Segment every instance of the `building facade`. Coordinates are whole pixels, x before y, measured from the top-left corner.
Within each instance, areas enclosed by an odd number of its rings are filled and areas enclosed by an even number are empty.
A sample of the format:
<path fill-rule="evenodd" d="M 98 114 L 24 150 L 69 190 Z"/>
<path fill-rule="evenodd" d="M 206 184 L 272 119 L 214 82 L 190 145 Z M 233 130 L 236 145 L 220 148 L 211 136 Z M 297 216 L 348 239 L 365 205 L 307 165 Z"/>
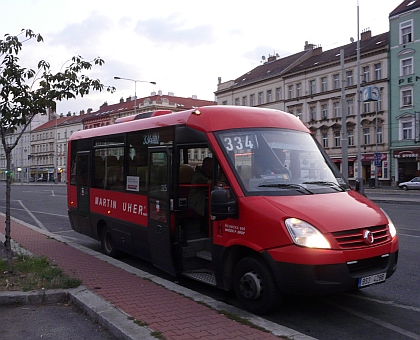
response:
<path fill-rule="evenodd" d="M 395 10 L 391 12 L 389 17 L 390 25 L 390 141 L 390 149 L 392 158 L 393 180 L 395 184 L 409 180 L 416 176 L 420 176 L 420 130 L 419 126 L 420 108 L 420 1 L 404 0 Z"/>
<path fill-rule="evenodd" d="M 197 107 L 211 105 L 215 105 L 217 102 L 197 99 L 195 95 L 190 98 L 182 97 L 178 97 L 171 93 L 167 95 L 162 94 L 162 90 L 157 93 L 153 91 L 150 96 L 141 98 L 129 97 L 125 100 L 122 97 L 119 102 L 115 104 L 109 104 L 106 102 L 100 106 L 99 110 L 87 115 L 83 120 L 84 129 L 87 129 L 114 124 L 117 119 L 136 114 L 144 114 L 159 110 L 169 110 L 173 112 L 181 111 L 191 109 Z"/>
<path fill-rule="evenodd" d="M 31 142 L 30 135 L 31 131 L 41 125 L 47 122 L 52 111 L 48 109 L 47 114 L 43 115 L 39 114 L 35 116 L 31 123 L 23 133 L 16 146 L 12 151 L 11 156 L 11 175 L 12 181 L 19 182 L 23 182 L 28 181 L 30 174 L 30 146 Z M 6 181 L 6 157 L 2 146 L 0 149 L 0 181 Z M 6 142 L 9 146 L 13 144 L 21 133 L 21 128 L 18 128 L 16 132 L 7 134 L 6 138 Z"/>
<path fill-rule="evenodd" d="M 374 159 L 375 153 L 380 153 L 381 163 L 377 170 L 379 184 L 389 184 L 391 179 L 389 168 L 390 159 L 388 139 L 388 60 L 389 36 L 388 32 L 373 37 L 371 31 L 367 30 L 361 33 L 360 44 L 360 68 L 358 72 L 357 51 L 357 43 L 355 42 L 326 51 L 319 47 L 306 43 L 303 51 L 284 58 L 270 56 L 267 62 L 233 81 L 222 83 L 219 78 L 218 88 L 216 92 L 218 104 L 266 107 L 286 111 L 300 118 L 311 130 L 341 171 L 342 171 L 342 146 L 344 137 L 348 146 L 348 179 L 353 182 L 359 176 L 367 182 L 375 175 Z M 358 73 L 363 86 L 377 86 L 381 92 L 381 101 L 373 103 L 369 102 L 363 103 L 358 92 Z M 361 150 L 361 168 L 360 176 L 356 165 L 359 146 Z M 343 127 L 343 109 L 346 114 L 345 131 Z M 357 116 L 360 110 L 360 129 L 358 129 Z M 341 53 L 343 53 L 343 63 L 341 63 Z"/>

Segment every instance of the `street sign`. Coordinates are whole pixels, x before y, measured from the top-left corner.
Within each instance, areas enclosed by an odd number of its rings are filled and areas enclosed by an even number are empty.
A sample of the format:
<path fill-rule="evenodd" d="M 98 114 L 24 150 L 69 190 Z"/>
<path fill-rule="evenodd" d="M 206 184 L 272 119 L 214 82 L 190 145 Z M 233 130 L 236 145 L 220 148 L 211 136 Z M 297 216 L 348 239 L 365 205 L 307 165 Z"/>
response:
<path fill-rule="evenodd" d="M 374 165 L 378 167 L 382 166 L 381 165 L 381 153 L 375 153 L 374 156 Z"/>

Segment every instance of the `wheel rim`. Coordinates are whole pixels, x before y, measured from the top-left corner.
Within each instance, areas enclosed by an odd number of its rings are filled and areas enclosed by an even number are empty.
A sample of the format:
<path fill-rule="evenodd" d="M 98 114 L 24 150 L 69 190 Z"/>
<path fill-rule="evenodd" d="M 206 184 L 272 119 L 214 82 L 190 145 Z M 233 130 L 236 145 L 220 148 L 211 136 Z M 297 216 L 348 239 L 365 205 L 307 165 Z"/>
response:
<path fill-rule="evenodd" d="M 243 296 L 247 298 L 248 299 L 257 299 L 261 294 L 261 281 L 257 274 L 253 272 L 249 272 L 245 274 L 244 274 L 240 280 L 239 285 L 240 290 Z"/>
<path fill-rule="evenodd" d="M 110 233 L 108 232 L 106 232 L 104 238 L 104 246 L 107 252 L 110 253 L 111 253 L 113 249 L 112 242 L 112 237 Z"/>

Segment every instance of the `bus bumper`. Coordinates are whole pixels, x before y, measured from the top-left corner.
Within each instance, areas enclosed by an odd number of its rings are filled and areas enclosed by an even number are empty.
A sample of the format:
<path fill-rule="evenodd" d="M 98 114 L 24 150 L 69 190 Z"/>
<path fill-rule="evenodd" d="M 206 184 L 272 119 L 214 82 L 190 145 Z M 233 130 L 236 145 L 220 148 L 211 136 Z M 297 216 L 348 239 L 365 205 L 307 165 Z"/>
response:
<path fill-rule="evenodd" d="M 266 253 L 271 260 L 267 259 L 273 267 L 276 279 L 281 290 L 285 293 L 304 295 L 314 295 L 331 293 L 341 291 L 345 291 L 354 290 L 366 287 L 361 284 L 363 278 L 376 277 L 390 278 L 396 270 L 398 259 L 398 249 L 393 252 L 361 259 L 332 264 L 303 264 L 275 261 L 272 256 Z M 377 282 L 372 279 L 372 283 Z"/>

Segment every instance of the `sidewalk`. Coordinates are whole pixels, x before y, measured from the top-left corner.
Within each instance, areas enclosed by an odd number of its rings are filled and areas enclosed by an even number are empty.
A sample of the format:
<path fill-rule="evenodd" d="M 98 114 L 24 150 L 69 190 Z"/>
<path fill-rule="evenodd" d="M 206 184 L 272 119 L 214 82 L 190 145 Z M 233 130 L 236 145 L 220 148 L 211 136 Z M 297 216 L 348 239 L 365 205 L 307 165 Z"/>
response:
<path fill-rule="evenodd" d="M 291 339 L 314 339 L 293 330 L 268 321 L 249 313 L 202 295 L 150 274 L 134 268 L 121 262 L 24 223 L 11 220 L 12 239 L 21 247 L 38 256 L 46 256 L 66 273 L 83 281 L 83 286 L 67 292 L 70 296 L 70 301 L 84 309 L 86 313 L 119 339 L 156 339 L 155 335 L 160 333 L 162 339 L 277 339 L 284 337 Z M 254 328 L 228 318 L 223 313 L 230 313 L 247 320 L 259 328 Z M 18 298 L 17 294 L 0 293 L 0 302 Z M 5 217 L 0 213 L 0 223 L 4 225 Z M 139 326 L 134 320 L 140 321 L 145 327 Z M 23 294 L 23 299 L 28 299 L 27 294 Z M 39 292 L 33 295 L 38 296 L 43 295 Z"/>

